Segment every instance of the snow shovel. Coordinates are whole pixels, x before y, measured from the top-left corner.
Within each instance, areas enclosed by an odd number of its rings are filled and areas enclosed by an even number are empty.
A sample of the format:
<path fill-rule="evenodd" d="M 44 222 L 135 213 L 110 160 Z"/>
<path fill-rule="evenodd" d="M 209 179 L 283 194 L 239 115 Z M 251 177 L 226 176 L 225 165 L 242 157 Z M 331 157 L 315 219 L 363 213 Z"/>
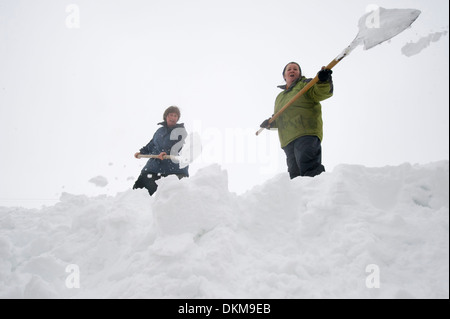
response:
<path fill-rule="evenodd" d="M 331 69 L 359 45 L 364 43 L 364 50 L 367 50 L 392 38 L 408 28 L 417 19 L 421 12 L 420 10 L 412 9 L 387 9 L 381 7 L 362 16 L 358 22 L 359 31 L 356 37 L 346 49 L 326 66 L 325 69 Z M 269 119 L 269 124 L 274 121 L 296 100 L 311 88 L 314 84 L 318 82 L 318 75 L 312 80 L 285 105 Z M 260 128 L 256 133 L 257 137 L 265 128 Z"/>
<path fill-rule="evenodd" d="M 173 161 L 174 163 L 178 163 L 180 168 L 184 168 L 194 161 L 201 153 L 202 148 L 201 145 L 201 141 L 200 136 L 196 133 L 190 133 L 187 137 L 183 146 L 179 154 L 180 155 L 164 155 L 163 158 L 164 160 L 169 159 Z M 141 158 L 158 158 L 158 155 L 145 155 L 141 154 L 136 157 Z"/>

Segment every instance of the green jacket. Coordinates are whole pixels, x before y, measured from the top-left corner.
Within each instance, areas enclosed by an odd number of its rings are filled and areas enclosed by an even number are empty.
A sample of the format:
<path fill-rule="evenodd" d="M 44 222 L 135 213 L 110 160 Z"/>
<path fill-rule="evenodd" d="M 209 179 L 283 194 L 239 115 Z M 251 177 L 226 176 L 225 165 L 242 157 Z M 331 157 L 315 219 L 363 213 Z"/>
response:
<path fill-rule="evenodd" d="M 271 123 L 271 128 L 278 128 L 279 137 L 282 148 L 286 146 L 291 142 L 299 137 L 308 135 L 317 136 L 321 141 L 323 138 L 323 127 L 321 106 L 320 102 L 332 96 L 333 94 L 333 84 L 330 80 L 329 82 L 318 82 L 314 85 L 304 94 L 300 97 L 279 116 L 275 121 Z M 286 91 L 286 86 L 278 86 L 285 90 L 277 96 L 275 103 L 274 113 L 278 112 L 286 104 L 312 79 L 307 79 L 302 76 Z"/>

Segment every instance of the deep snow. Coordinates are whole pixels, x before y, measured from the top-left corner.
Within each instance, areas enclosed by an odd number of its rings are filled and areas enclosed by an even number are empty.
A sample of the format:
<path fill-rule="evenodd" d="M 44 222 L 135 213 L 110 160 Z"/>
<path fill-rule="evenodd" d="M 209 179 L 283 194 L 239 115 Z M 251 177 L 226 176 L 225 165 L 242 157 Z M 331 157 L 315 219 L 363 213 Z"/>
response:
<path fill-rule="evenodd" d="M 343 164 L 328 172 L 314 178 L 298 178 L 290 181 L 287 174 L 280 174 L 242 195 L 229 192 L 226 172 L 218 165 L 207 166 L 188 179 L 166 178 L 160 181 L 160 187 L 154 197 L 149 197 L 145 190 L 129 190 L 114 196 L 89 197 L 64 193 L 56 205 L 39 209 L 0 207 L 0 298 L 449 298 L 449 164 L 448 160 L 424 165 L 407 164 L 375 168 Z"/>

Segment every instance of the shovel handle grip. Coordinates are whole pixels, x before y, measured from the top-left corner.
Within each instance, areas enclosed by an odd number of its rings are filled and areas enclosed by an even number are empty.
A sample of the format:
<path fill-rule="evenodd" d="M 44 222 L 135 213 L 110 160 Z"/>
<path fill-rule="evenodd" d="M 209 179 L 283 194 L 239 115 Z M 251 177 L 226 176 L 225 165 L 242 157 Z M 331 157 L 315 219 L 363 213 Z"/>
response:
<path fill-rule="evenodd" d="M 256 133 L 257 137 L 265 128 L 260 128 Z"/>

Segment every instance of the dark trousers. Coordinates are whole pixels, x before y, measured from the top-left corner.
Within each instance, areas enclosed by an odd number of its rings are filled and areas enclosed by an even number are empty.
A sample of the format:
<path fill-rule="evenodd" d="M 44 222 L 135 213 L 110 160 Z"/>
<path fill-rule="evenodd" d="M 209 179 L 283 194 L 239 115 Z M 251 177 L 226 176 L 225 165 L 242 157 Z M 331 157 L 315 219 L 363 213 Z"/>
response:
<path fill-rule="evenodd" d="M 303 136 L 293 141 L 283 148 L 286 154 L 286 158 L 289 174 L 291 179 L 300 176 L 308 176 L 313 177 L 320 174 L 325 171 L 325 169 L 321 162 L 322 155 L 321 142 L 319 138 L 315 136 Z"/>
<path fill-rule="evenodd" d="M 154 174 L 145 172 L 141 172 L 140 176 L 138 178 L 135 182 L 133 189 L 144 188 L 146 188 L 151 196 L 155 193 L 158 187 L 157 183 L 156 185 L 156 180 L 158 180 L 162 177 L 166 177 L 169 175 L 164 175 Z M 180 179 L 188 176 L 186 176 L 182 174 L 177 174 L 177 177 Z"/>
<path fill-rule="evenodd" d="M 141 173 L 138 178 L 135 182 L 133 189 L 142 188 L 146 188 L 151 196 L 155 193 L 158 187 L 158 186 L 155 181 L 161 178 L 161 176 L 156 174 L 151 174 Z"/>

